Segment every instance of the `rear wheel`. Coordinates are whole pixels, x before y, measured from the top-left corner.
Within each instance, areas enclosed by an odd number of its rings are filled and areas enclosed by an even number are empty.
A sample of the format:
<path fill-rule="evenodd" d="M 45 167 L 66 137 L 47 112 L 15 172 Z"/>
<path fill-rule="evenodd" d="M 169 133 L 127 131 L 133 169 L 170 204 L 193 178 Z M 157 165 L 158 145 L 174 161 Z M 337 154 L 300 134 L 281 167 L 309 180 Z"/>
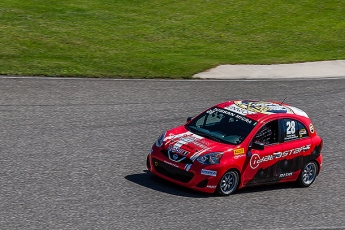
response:
<path fill-rule="evenodd" d="M 219 182 L 217 187 L 216 192 L 218 195 L 227 196 L 235 192 L 239 184 L 239 175 L 237 171 L 235 170 L 229 170 L 231 171 L 227 171 L 221 178 Z"/>
<path fill-rule="evenodd" d="M 302 170 L 298 179 L 298 182 L 300 186 L 304 187 L 308 187 L 315 181 L 318 171 L 318 165 L 316 162 L 312 161 L 311 161 L 304 165 L 304 166 Z"/>

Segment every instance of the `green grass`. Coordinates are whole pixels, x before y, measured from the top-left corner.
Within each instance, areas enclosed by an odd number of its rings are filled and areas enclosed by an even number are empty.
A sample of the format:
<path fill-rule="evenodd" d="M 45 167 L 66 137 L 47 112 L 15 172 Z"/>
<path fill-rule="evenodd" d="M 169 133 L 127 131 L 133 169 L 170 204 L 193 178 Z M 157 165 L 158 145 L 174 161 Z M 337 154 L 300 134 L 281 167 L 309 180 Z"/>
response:
<path fill-rule="evenodd" d="M 151 0 L 145 1 L 137 0 L 0 0 L 0 74 L 60 76 L 148 78 L 187 78 L 197 73 L 221 64 L 266 64 L 345 59 L 345 1 L 339 0 L 299 0 L 270 1 L 264 0 Z"/>

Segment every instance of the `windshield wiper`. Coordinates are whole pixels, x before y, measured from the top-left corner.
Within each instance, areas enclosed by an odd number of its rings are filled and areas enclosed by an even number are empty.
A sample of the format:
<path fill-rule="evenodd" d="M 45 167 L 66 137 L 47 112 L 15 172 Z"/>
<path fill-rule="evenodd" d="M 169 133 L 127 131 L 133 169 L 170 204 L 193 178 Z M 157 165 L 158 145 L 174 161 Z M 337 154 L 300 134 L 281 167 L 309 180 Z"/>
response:
<path fill-rule="evenodd" d="M 220 142 L 225 142 L 223 140 L 210 134 L 204 133 L 207 137 L 213 140 Z"/>
<path fill-rule="evenodd" d="M 208 133 L 203 132 L 199 130 L 198 130 L 192 126 L 187 127 L 186 125 L 186 127 L 189 131 L 193 130 L 194 133 L 201 136 L 206 137 L 210 139 L 214 140 L 218 142 L 226 143 L 225 141 L 212 135 Z"/>

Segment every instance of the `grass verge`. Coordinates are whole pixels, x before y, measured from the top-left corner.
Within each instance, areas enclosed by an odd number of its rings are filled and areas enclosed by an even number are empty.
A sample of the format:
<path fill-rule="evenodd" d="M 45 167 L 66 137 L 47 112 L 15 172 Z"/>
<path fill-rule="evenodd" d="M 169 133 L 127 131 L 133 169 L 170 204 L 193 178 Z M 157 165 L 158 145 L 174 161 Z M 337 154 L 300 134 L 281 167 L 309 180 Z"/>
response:
<path fill-rule="evenodd" d="M 314 1 L 310 0 L 295 1 L 205 0 L 153 0 L 149 1 L 127 0 L 44 0 L 1 0 L 0 7 L 0 74 L 60 76 L 148 78 L 188 78 L 197 73 L 221 64 L 266 64 L 345 59 L 345 21 L 344 16 L 345 2 L 337 0 Z"/>

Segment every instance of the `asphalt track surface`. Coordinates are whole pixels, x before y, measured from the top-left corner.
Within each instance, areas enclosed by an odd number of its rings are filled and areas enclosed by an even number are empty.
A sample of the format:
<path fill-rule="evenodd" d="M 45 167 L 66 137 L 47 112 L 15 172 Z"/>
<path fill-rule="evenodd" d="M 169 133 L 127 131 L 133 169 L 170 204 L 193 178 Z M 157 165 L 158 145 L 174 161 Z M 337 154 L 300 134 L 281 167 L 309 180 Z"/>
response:
<path fill-rule="evenodd" d="M 0 78 L 0 229 L 7 229 L 345 229 L 345 166 L 344 138 L 345 134 L 345 79 L 264 81 L 146 80 L 67 79 L 25 78 Z M 316 130 L 324 139 L 323 155 L 324 159 L 323 170 L 310 188 L 299 188 L 292 184 L 286 184 L 244 189 L 229 197 L 220 197 L 200 193 L 173 185 L 147 173 L 145 163 L 146 157 L 158 136 L 167 129 L 184 123 L 187 118 L 218 102 L 234 99 L 284 100 L 288 103 L 305 110 L 313 120 Z"/>

